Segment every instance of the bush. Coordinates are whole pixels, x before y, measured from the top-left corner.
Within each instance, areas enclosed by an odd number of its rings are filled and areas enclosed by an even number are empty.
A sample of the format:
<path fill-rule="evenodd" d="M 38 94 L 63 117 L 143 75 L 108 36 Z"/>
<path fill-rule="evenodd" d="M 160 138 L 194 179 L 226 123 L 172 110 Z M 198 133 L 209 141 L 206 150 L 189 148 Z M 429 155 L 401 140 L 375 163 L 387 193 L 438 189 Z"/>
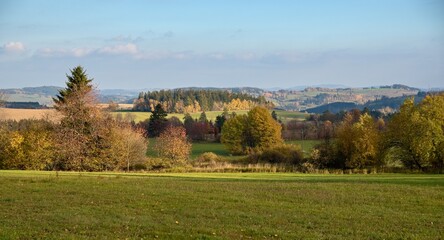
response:
<path fill-rule="evenodd" d="M 146 162 L 146 170 L 157 171 L 161 171 L 165 169 L 171 168 L 173 166 L 172 162 L 161 158 L 149 158 Z"/>
<path fill-rule="evenodd" d="M 303 154 L 300 145 L 280 145 L 278 146 L 266 149 L 264 151 L 250 155 L 249 159 L 253 162 L 263 162 L 275 164 L 279 163 L 283 164 L 296 165 L 301 163 L 303 159 Z"/>
<path fill-rule="evenodd" d="M 325 141 L 313 147 L 309 161 L 312 164 L 317 168 L 321 169 L 326 168 L 330 168 L 345 169 L 345 157 L 340 155 L 338 151 L 338 147 L 335 142 L 329 141 Z"/>
<path fill-rule="evenodd" d="M 219 156 L 216 154 L 212 152 L 206 152 L 204 153 L 203 153 L 199 156 L 196 159 L 193 163 L 193 166 L 198 167 L 209 167 L 214 166 L 219 162 L 223 161 L 223 159 Z"/>

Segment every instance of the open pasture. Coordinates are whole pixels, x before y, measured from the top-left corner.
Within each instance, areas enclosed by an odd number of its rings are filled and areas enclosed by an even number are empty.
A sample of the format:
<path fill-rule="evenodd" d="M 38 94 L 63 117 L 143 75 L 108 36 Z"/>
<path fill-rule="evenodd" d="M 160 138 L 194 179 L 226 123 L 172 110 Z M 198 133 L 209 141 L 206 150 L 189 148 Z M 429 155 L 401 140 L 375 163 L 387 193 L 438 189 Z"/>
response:
<path fill-rule="evenodd" d="M 286 122 L 292 120 L 298 120 L 303 121 L 307 115 L 307 114 L 299 112 L 294 112 L 278 110 L 276 112 L 279 120 Z M 120 114 L 124 119 L 127 114 L 136 122 L 144 121 L 150 117 L 151 113 L 149 112 L 142 112 L 120 111 L 122 112 L 117 111 L 112 113 L 115 117 Z M 224 111 L 207 111 L 206 114 L 208 120 L 215 121 L 217 116 L 221 115 Z M 175 116 L 183 122 L 184 114 L 180 113 L 169 113 L 167 117 L 168 118 Z M 193 119 L 199 119 L 201 112 L 195 113 L 190 113 Z M 239 110 L 230 112 L 229 113 L 235 112 L 237 114 L 245 114 L 249 111 L 245 110 Z"/>
<path fill-rule="evenodd" d="M 116 116 L 120 114 L 124 119 L 127 114 L 133 118 L 135 122 L 139 122 L 143 121 L 147 119 L 151 116 L 151 112 L 140 112 L 123 111 L 119 112 L 115 112 L 111 113 L 115 116 Z M 206 114 L 208 120 L 215 121 L 217 116 L 221 115 L 224 111 L 207 111 Z M 184 115 L 186 114 L 178 113 L 168 113 L 167 118 L 176 117 L 180 120 L 183 121 Z M 199 119 L 201 112 L 198 112 L 194 113 L 190 113 L 191 117 L 194 119 Z M 233 111 L 237 114 L 245 114 L 249 111 L 245 110 L 240 110 L 236 111 Z M 231 113 L 233 112 L 228 112 Z"/>
<path fill-rule="evenodd" d="M 322 175 L 288 174 L 150 174 L 51 172 L 13 171 L 0 171 L 0 239 L 88 239 L 92 238 L 111 239 L 239 239 L 243 238 L 260 239 L 440 239 L 444 233 L 444 178 L 440 175 L 405 175 L 395 174 L 373 175 Z"/>
<path fill-rule="evenodd" d="M 191 160 L 196 158 L 203 153 L 208 152 L 212 152 L 228 160 L 233 159 L 238 159 L 240 156 L 232 156 L 222 143 L 212 142 L 193 142 L 192 145 L 191 156 Z M 292 141 L 286 141 L 285 144 L 296 144 L 301 145 L 304 153 L 304 156 L 308 157 L 310 153 L 312 148 L 317 144 L 321 142 L 320 140 L 294 140 Z M 149 145 L 147 155 L 151 157 L 157 157 L 155 150 L 154 152 L 154 147 L 156 143 L 156 138 L 149 138 Z"/>

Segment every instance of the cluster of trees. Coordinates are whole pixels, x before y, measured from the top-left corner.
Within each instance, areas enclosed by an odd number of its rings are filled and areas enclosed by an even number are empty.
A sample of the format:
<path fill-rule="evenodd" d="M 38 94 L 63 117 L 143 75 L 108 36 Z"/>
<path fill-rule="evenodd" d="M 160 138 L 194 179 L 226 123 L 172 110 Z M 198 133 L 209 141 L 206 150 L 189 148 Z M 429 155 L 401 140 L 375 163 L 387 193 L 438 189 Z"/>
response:
<path fill-rule="evenodd" d="M 271 103 L 267 101 L 263 96 L 257 97 L 244 93 L 235 93 L 224 90 L 182 89 L 176 89 L 174 90 L 164 90 L 140 93 L 138 98 L 134 103 L 133 109 L 137 111 L 154 111 L 155 108 L 159 103 L 166 112 L 175 113 L 188 113 L 204 111 L 220 111 L 226 109 L 230 111 L 235 110 L 247 110 L 258 105 L 271 106 Z"/>
<path fill-rule="evenodd" d="M 444 113 L 441 109 L 444 105 L 444 93 L 432 95 L 427 95 L 421 102 L 415 104 L 413 97 L 405 101 L 399 112 L 385 119 L 367 110 L 362 112 L 356 109 L 338 114 L 334 114 L 327 112 L 321 115 L 311 115 L 308 120 L 303 122 L 291 121 L 285 124 L 279 124 L 276 117 L 269 113 L 267 109 L 259 107 L 254 108 L 246 115 L 235 116 L 228 119 L 223 126 L 221 140 L 232 154 L 249 154 L 250 158 L 270 162 L 300 164 L 304 162 L 316 168 L 356 169 L 373 168 L 400 167 L 423 170 L 430 170 L 442 172 L 444 165 Z M 299 139 L 323 139 L 322 143 L 314 147 L 309 158 L 303 160 L 298 150 L 282 145 L 281 133 L 288 133 L 289 129 L 299 133 Z"/>
<path fill-rule="evenodd" d="M 256 107 L 249 111 L 247 115 L 239 115 L 229 119 L 225 123 L 222 128 L 221 142 L 226 145 L 227 149 L 234 154 L 246 154 L 255 151 L 259 151 L 279 145 L 284 144 L 281 135 L 281 125 L 272 117 L 267 108 L 261 107 Z"/>
<path fill-rule="evenodd" d="M 282 123 L 282 135 L 285 140 L 322 140 L 326 138 L 330 138 L 334 137 L 339 126 L 344 118 L 346 114 L 351 115 L 353 122 L 358 121 L 361 115 L 366 114 L 370 115 L 374 119 L 383 122 L 387 121 L 391 115 L 384 115 L 377 111 L 371 111 L 365 108 L 362 112 L 358 109 L 352 109 L 349 111 L 341 111 L 335 114 L 334 114 L 329 111 L 325 111 L 321 114 L 313 114 L 309 115 L 305 121 L 291 120 L 285 123 Z"/>
<path fill-rule="evenodd" d="M 399 112 L 395 114 L 385 122 L 382 118 L 376 119 L 366 113 L 357 116 L 346 112 L 342 121 L 332 134 L 333 138 L 329 137 L 312 151 L 312 162 L 321 168 L 342 168 L 391 167 L 404 167 L 423 170 L 430 169 L 442 171 L 444 164 L 444 114 L 442 110 L 444 103 L 444 93 L 433 95 L 427 95 L 419 104 L 415 104 L 413 98 L 407 99 L 402 106 Z"/>
<path fill-rule="evenodd" d="M 143 131 L 133 128 L 130 124 L 117 121 L 98 108 L 96 102 L 92 84 L 86 73 L 80 65 L 71 71 L 71 75 L 67 76 L 67 88 L 60 90 L 54 101 L 56 110 L 63 116 L 58 124 L 47 120 L 23 120 L 19 122 L 9 121 L 0 123 L 0 167 L 10 169 L 59 170 L 88 171 L 129 170 L 130 166 L 144 161 L 147 148 L 147 143 Z"/>
<path fill-rule="evenodd" d="M 281 134 L 281 124 L 276 119 L 276 115 L 274 111 L 271 115 L 267 108 L 261 107 L 255 107 L 245 115 L 233 115 L 226 119 L 222 127 L 221 141 L 232 154 L 241 155 L 248 154 L 247 161 L 255 163 L 260 162 L 285 164 L 290 165 L 296 165 L 302 163 L 303 155 L 300 146 L 284 144 Z"/>
<path fill-rule="evenodd" d="M 217 116 L 214 123 L 208 119 L 205 112 L 201 113 L 199 118 L 194 119 L 189 113 L 185 114 L 182 120 L 174 116 L 167 118 L 168 114 L 163 108 L 161 104 L 157 104 L 152 112 L 151 117 L 142 122 L 135 125 L 146 130 L 149 137 L 154 138 L 159 136 L 166 128 L 171 126 L 176 127 L 183 127 L 189 140 L 196 141 L 202 141 L 206 140 L 213 141 L 219 141 L 221 130 L 225 120 L 235 115 L 235 113 L 229 114 L 228 111 L 224 111 L 221 115 Z"/>

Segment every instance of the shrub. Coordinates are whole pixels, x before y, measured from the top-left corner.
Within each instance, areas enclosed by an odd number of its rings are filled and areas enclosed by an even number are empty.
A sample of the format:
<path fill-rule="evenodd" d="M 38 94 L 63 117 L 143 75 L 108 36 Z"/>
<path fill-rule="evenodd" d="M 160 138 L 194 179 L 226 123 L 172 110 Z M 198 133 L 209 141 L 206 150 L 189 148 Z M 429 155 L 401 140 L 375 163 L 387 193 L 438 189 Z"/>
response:
<path fill-rule="evenodd" d="M 198 167 L 209 167 L 214 166 L 219 162 L 223 161 L 223 159 L 219 156 L 216 154 L 212 152 L 206 152 L 204 153 L 203 153 L 199 156 L 196 159 L 193 163 L 193 166 Z"/>
<path fill-rule="evenodd" d="M 278 145 L 278 146 L 266 149 L 264 151 L 250 155 L 250 159 L 253 162 L 263 162 L 275 164 L 278 163 L 285 164 L 289 164 L 296 165 L 301 163 L 303 159 L 303 156 L 301 148 L 299 145 L 284 145 Z"/>

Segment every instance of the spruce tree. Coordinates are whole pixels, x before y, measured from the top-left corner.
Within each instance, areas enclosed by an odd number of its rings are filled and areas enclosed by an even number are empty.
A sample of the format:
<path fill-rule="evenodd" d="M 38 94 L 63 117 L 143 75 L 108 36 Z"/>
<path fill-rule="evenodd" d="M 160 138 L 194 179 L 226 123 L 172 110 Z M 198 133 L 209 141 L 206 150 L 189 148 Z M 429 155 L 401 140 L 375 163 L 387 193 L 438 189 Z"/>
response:
<path fill-rule="evenodd" d="M 55 103 L 55 107 L 56 109 L 61 107 L 65 104 L 66 98 L 75 94 L 79 92 L 88 93 L 92 91 L 93 87 L 91 83 L 93 79 L 89 79 L 85 71 L 82 66 L 78 66 L 71 70 L 71 75 L 65 75 L 69 79 L 66 83 L 67 87 L 63 89 L 59 90 L 59 94 L 53 100 Z"/>
<path fill-rule="evenodd" d="M 157 104 L 149 119 L 148 129 L 148 133 L 149 137 L 158 137 L 160 134 L 164 129 L 166 127 L 167 119 L 166 120 L 167 115 L 166 111 L 163 108 L 161 104 Z"/>

